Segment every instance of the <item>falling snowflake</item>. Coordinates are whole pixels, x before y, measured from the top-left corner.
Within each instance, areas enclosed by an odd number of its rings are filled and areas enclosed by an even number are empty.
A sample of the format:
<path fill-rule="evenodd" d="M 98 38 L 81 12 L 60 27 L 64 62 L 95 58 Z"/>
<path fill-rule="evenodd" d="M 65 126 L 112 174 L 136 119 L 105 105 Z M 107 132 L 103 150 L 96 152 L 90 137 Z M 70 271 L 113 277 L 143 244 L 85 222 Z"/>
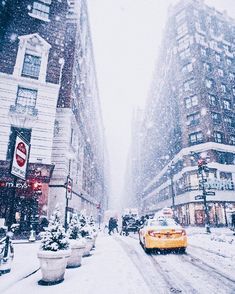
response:
<path fill-rule="evenodd" d="M 15 42 L 17 38 L 17 34 L 13 33 L 10 35 L 10 40 L 11 42 Z"/>

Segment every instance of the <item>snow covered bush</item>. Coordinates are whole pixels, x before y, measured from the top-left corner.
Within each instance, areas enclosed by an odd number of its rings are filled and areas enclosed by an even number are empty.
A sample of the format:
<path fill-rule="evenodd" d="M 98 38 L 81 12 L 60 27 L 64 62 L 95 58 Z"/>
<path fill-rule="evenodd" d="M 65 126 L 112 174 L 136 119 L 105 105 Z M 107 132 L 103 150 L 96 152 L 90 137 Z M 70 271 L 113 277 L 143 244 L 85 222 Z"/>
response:
<path fill-rule="evenodd" d="M 67 233 L 70 240 L 71 239 L 79 239 L 81 236 L 80 230 L 81 226 L 80 222 L 76 214 L 74 214 L 71 219 L 69 225 Z"/>
<path fill-rule="evenodd" d="M 41 240 L 41 249 L 47 251 L 52 251 L 65 250 L 69 248 L 69 244 L 67 234 L 66 234 L 61 222 L 61 215 L 60 211 L 58 207 L 56 207 L 56 208 L 52 215 L 47 228 L 45 228 L 45 232 L 42 232 L 40 235 L 42 239 Z"/>
<path fill-rule="evenodd" d="M 83 237 L 87 239 L 93 239 L 94 235 L 94 233 L 90 220 L 89 220 L 83 215 L 80 216 L 81 227 L 80 232 L 82 237 Z"/>

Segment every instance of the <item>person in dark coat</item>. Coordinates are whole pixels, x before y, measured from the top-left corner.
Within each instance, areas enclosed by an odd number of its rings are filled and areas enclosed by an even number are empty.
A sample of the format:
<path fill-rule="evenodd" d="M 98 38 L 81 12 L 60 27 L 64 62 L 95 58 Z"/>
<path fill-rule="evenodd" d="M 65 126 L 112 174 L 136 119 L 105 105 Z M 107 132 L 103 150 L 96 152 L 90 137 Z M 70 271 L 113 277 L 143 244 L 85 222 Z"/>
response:
<path fill-rule="evenodd" d="M 110 236 L 112 232 L 113 233 L 114 233 L 113 229 L 114 231 L 114 221 L 112 220 L 114 220 L 112 216 L 109 220 L 108 229 L 109 227 L 109 232 L 108 232 Z"/>

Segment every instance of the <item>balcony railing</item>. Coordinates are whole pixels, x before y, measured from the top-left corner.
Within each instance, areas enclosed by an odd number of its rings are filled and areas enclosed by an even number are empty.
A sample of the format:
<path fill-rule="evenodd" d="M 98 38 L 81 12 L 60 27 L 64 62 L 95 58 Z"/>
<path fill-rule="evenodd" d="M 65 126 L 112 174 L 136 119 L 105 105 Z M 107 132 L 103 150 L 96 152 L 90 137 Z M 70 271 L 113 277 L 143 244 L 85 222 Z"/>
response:
<path fill-rule="evenodd" d="M 15 104 L 17 105 L 10 105 L 10 113 L 13 114 L 23 114 L 33 116 L 37 116 L 38 114 L 38 110 L 33 106 L 24 106 L 20 104 Z"/>

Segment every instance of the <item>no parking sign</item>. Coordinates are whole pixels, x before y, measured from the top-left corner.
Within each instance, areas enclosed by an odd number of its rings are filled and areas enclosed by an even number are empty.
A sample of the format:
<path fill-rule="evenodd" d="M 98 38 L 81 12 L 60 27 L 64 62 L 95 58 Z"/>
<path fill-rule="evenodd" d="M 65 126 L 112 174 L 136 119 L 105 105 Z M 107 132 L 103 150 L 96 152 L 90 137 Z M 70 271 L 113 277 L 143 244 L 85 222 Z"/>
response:
<path fill-rule="evenodd" d="M 15 147 L 13 157 L 11 170 L 11 174 L 12 174 L 24 180 L 25 180 L 26 176 L 27 166 L 29 155 L 29 143 L 27 142 L 22 138 L 18 135 L 16 137 Z"/>

